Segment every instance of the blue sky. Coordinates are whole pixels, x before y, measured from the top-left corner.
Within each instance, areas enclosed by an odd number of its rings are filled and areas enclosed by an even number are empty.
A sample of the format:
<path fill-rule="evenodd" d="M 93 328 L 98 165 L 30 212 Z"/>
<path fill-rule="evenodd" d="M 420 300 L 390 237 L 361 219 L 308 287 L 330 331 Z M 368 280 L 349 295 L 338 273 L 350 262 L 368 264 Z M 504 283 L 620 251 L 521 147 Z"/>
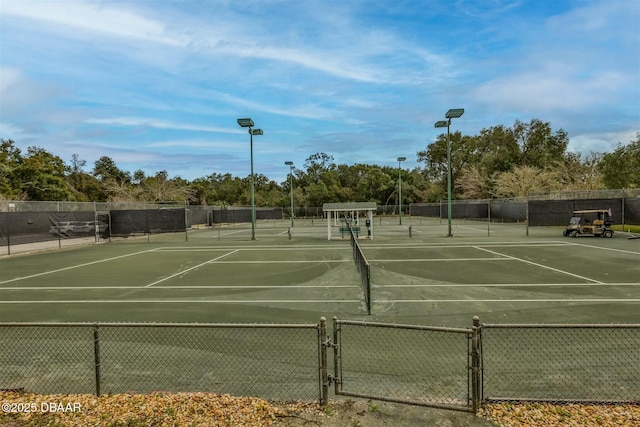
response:
<path fill-rule="evenodd" d="M 397 166 L 397 156 L 406 156 L 405 169 L 417 167 L 416 153 L 435 140 L 440 130 L 433 127 L 449 108 L 465 108 L 465 114 L 452 122 L 452 129 L 474 136 L 484 128 L 537 118 L 569 132 L 571 152 L 610 151 L 619 143 L 628 144 L 640 130 L 640 2 L 633 0 L 211 0 L 74 1 L 60 0 L 0 0 L 0 138 L 13 139 L 21 150 L 37 145 L 70 162 L 73 153 L 87 161 L 86 172 L 100 156 L 110 156 L 122 170 L 142 170 L 149 175 L 162 170 L 189 180 L 219 172 L 248 177 L 250 168 L 249 134 L 237 125 L 236 118 L 251 117 L 265 135 L 254 137 L 254 171 L 282 183 L 288 172 L 287 159 L 300 168 L 311 154 L 322 152 L 332 155 L 338 164 L 366 163 Z"/>

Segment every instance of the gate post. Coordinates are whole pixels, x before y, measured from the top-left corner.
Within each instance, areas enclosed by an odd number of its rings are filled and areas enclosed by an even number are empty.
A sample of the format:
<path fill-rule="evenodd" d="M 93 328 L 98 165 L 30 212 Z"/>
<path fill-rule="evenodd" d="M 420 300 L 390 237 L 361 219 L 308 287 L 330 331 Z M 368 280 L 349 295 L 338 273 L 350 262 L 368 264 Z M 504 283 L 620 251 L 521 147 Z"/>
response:
<path fill-rule="evenodd" d="M 480 324 L 480 320 L 478 316 L 473 316 L 472 339 L 472 356 L 471 354 L 472 362 L 472 407 L 473 413 L 477 413 L 479 409 L 481 397 L 480 396 L 481 385 L 480 372 L 480 341 L 479 336 L 481 328 Z"/>
<path fill-rule="evenodd" d="M 339 348 L 341 344 L 338 340 L 338 319 L 335 315 L 332 320 L 333 320 L 333 336 L 334 366 L 334 375 L 333 379 L 334 383 L 334 394 L 339 396 L 340 392 L 339 384 L 341 380 L 341 359 L 340 348 Z"/>
<path fill-rule="evenodd" d="M 326 318 L 321 316 L 320 321 L 320 329 L 319 333 L 320 337 L 320 349 L 321 353 L 320 360 L 321 364 L 320 368 L 321 380 L 321 393 L 320 402 L 324 407 L 328 402 L 328 391 L 329 383 L 327 361 L 327 342 L 329 338 L 326 327 Z"/>

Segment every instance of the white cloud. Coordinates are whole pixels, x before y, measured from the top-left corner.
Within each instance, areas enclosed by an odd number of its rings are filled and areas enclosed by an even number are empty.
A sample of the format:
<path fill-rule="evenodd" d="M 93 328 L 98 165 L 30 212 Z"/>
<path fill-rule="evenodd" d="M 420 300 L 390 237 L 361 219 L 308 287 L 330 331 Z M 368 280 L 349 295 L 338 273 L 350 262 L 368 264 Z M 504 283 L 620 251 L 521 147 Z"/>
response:
<path fill-rule="evenodd" d="M 181 45 L 175 38 L 166 36 L 165 25 L 159 22 L 149 19 L 125 8 L 109 6 L 101 3 L 70 1 L 3 1 L 1 13 L 5 15 L 20 17 L 67 27 L 72 31 L 79 29 L 94 32 L 98 32 L 113 36 L 124 37 L 157 42 L 173 45 Z"/>
<path fill-rule="evenodd" d="M 111 118 L 88 118 L 85 122 L 89 124 L 98 124 L 118 126 L 124 126 L 145 127 L 161 129 L 166 129 L 222 133 L 230 133 L 234 134 L 241 133 L 239 130 L 235 129 L 210 126 L 202 126 L 185 123 L 178 123 L 154 119 L 133 117 L 113 117 Z"/>

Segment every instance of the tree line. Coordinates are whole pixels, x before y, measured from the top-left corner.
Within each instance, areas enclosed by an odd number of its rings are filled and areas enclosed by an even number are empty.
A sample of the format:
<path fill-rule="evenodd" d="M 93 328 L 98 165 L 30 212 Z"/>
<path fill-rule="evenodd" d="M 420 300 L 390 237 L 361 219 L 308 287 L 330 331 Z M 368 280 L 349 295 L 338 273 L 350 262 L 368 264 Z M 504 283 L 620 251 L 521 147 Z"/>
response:
<path fill-rule="evenodd" d="M 534 119 L 528 123 L 516 121 L 512 127 L 501 125 L 481 130 L 478 135 L 463 135 L 458 131 L 450 134 L 451 170 L 454 185 L 453 197 L 457 199 L 474 199 L 524 197 L 529 194 L 602 189 L 640 188 L 640 132 L 626 145 L 620 143 L 613 152 L 592 152 L 586 155 L 568 152 L 568 134 L 562 129 L 554 131 L 549 123 Z M 69 163 L 38 146 L 29 147 L 24 154 L 11 139 L 0 139 L 0 200 L 131 202 L 173 202 L 221 206 L 250 204 L 250 177 L 236 177 L 228 173 L 216 173 L 189 181 L 179 177 L 171 178 L 165 169 L 148 176 L 141 170 L 131 172 L 120 169 L 114 160 L 106 155 L 95 161 L 91 170 L 87 170 L 87 162 L 74 153 Z M 409 170 L 394 167 L 365 164 L 336 164 L 332 155 L 322 152 L 309 155 L 302 168 L 294 168 L 292 177 L 295 206 L 315 207 L 327 202 L 371 201 L 381 205 L 397 205 L 399 176 L 402 180 L 402 203 L 433 202 L 446 198 L 447 186 L 447 134 L 440 134 L 436 141 L 415 154 L 422 166 Z M 278 183 L 261 174 L 255 174 L 255 200 L 257 206 L 290 206 L 289 179 Z"/>

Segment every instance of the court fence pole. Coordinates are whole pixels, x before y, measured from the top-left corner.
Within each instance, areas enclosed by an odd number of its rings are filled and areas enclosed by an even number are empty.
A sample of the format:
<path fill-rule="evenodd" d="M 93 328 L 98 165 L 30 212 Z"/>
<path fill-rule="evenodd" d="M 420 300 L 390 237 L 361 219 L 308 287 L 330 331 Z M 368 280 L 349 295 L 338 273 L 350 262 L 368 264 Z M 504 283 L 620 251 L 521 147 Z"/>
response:
<path fill-rule="evenodd" d="M 341 369 L 342 364 L 341 355 L 341 350 L 340 346 L 339 335 L 338 319 L 335 315 L 332 320 L 333 332 L 333 342 L 334 364 L 334 375 L 332 379 L 334 384 L 334 395 L 340 395 L 342 374 Z"/>
<path fill-rule="evenodd" d="M 529 200 L 528 195 L 525 199 L 525 212 L 526 232 L 526 236 L 529 236 L 529 222 L 530 224 L 529 217 Z"/>
<path fill-rule="evenodd" d="M 472 339 L 472 352 L 471 356 L 472 362 L 471 372 L 472 378 L 471 382 L 472 386 L 472 392 L 471 396 L 472 400 L 472 409 L 473 413 L 477 413 L 480 407 L 481 399 L 481 358 L 482 356 L 480 350 L 480 338 L 481 328 L 479 316 L 473 316 Z"/>
<path fill-rule="evenodd" d="M 95 373 L 96 393 L 97 397 L 101 395 L 101 363 L 100 344 L 99 327 L 96 322 L 94 325 L 93 338 L 94 336 L 94 359 Z"/>
<path fill-rule="evenodd" d="M 491 199 L 488 199 L 487 202 L 488 208 L 488 212 L 487 231 L 487 237 L 490 237 L 490 233 L 491 215 Z"/>
<path fill-rule="evenodd" d="M 185 242 L 188 242 L 188 223 L 189 225 L 188 216 L 188 205 L 187 207 L 188 201 L 185 201 L 184 216 L 185 236 Z"/>

